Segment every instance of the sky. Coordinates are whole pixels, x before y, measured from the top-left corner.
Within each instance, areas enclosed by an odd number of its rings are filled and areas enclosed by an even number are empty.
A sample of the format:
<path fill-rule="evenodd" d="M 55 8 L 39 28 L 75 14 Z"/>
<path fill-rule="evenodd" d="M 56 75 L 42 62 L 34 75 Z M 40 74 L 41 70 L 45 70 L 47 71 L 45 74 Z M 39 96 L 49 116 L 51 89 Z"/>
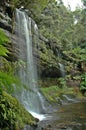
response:
<path fill-rule="evenodd" d="M 82 3 L 81 0 L 63 0 L 65 6 L 67 6 L 69 4 L 71 8 L 72 11 L 74 11 L 76 7 L 77 6 L 82 7 Z"/>

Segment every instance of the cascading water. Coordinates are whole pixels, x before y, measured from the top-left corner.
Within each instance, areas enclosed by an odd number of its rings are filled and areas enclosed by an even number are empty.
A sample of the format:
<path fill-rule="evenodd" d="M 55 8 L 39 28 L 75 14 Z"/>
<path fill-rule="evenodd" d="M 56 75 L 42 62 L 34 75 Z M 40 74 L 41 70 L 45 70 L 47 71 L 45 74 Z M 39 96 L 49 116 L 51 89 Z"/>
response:
<path fill-rule="evenodd" d="M 59 65 L 60 70 L 62 78 L 63 77 L 65 77 L 65 72 L 64 65 L 60 63 L 58 63 Z"/>
<path fill-rule="evenodd" d="M 59 62 L 59 64 L 58 62 L 59 68 L 61 76 L 62 77 L 64 78 L 66 74 L 65 73 L 65 68 L 63 64 Z M 58 57 L 58 60 L 60 61 L 62 58 L 60 51 L 57 49 L 56 48 L 56 53 Z"/>
<path fill-rule="evenodd" d="M 38 88 L 37 77 L 37 73 L 35 64 L 33 55 L 32 42 L 32 33 L 31 29 L 32 25 L 32 21 L 31 18 L 26 15 L 25 12 L 21 12 L 21 11 L 17 9 L 16 12 L 16 23 L 17 29 L 16 31 L 19 38 L 18 37 L 19 41 L 18 39 L 19 55 L 20 63 L 21 63 L 23 67 L 19 69 L 19 76 L 21 80 L 24 85 L 29 86 L 29 89 L 23 89 L 22 92 L 21 97 L 21 101 L 25 107 L 29 112 L 33 114 L 33 116 L 37 116 L 38 118 L 43 118 L 45 116 L 41 115 L 40 116 L 40 117 L 38 117 L 37 112 L 39 114 L 43 113 L 44 109 L 45 109 L 43 96 L 41 94 Z M 37 31 L 37 26 L 34 22 L 34 31 Z M 37 35 L 37 32 L 36 33 Z"/>

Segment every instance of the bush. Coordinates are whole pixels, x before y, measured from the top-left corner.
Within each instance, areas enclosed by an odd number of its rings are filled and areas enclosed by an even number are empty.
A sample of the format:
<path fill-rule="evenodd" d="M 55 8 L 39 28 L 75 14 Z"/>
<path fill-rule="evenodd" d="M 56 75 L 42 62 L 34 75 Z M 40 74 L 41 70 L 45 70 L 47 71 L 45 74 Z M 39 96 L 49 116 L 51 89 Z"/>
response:
<path fill-rule="evenodd" d="M 83 74 L 81 77 L 80 89 L 83 94 L 86 92 L 86 74 Z"/>
<path fill-rule="evenodd" d="M 34 119 L 31 115 L 31 114 L 28 113 L 24 108 L 18 101 L 18 100 L 14 98 L 10 95 L 5 92 L 1 91 L 0 94 L 0 126 L 1 130 L 2 128 L 6 129 L 4 128 L 9 128 L 9 130 L 16 130 L 16 129 L 18 130 L 24 127 L 24 125 L 29 124 L 31 125 L 34 124 L 35 120 Z M 18 127 L 18 128 L 15 127 L 19 126 Z"/>

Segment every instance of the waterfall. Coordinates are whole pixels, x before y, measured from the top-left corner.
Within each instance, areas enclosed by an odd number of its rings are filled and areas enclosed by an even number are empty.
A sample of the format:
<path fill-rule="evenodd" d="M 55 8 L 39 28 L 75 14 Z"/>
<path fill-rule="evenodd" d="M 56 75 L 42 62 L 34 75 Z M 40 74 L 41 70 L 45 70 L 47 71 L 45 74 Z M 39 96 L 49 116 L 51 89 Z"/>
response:
<path fill-rule="evenodd" d="M 65 72 L 64 65 L 60 63 L 58 63 L 60 68 L 60 72 L 62 77 L 65 77 Z"/>
<path fill-rule="evenodd" d="M 40 92 L 38 88 L 37 77 L 37 72 L 35 63 L 33 55 L 32 40 L 32 20 L 31 18 L 27 16 L 25 12 L 21 12 L 20 10 L 16 9 L 16 30 L 18 38 L 18 39 L 17 43 L 18 41 L 19 57 L 19 62 L 22 67 L 19 69 L 18 73 L 19 77 L 24 85 L 28 86 L 28 89 L 24 89 L 22 90 L 20 98 L 22 103 L 28 111 L 32 113 L 33 115 L 35 112 L 35 115 L 43 113 L 44 109 L 45 109 L 44 102 L 44 98 Z M 35 31 L 37 31 L 37 26 L 34 21 L 33 29 L 34 27 L 35 34 L 39 33 Z M 36 35 L 35 36 L 36 38 Z"/>
<path fill-rule="evenodd" d="M 60 51 L 57 49 L 56 50 L 56 55 L 57 53 L 59 63 L 58 63 L 61 76 L 64 78 L 66 74 L 65 73 L 65 68 L 63 64 L 61 63 L 60 62 L 62 58 Z"/>

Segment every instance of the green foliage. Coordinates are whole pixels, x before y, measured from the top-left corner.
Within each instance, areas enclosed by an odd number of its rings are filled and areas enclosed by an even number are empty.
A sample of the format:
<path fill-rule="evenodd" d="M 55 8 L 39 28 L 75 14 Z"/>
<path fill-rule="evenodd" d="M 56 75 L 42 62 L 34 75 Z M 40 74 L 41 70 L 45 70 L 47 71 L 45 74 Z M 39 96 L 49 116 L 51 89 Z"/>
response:
<path fill-rule="evenodd" d="M 7 47 L 5 47 L 1 45 L 0 46 L 0 56 L 7 56 L 8 51 L 9 52 L 6 48 Z"/>
<path fill-rule="evenodd" d="M 18 77 L 16 77 L 6 72 L 1 72 L 0 70 L 0 86 L 2 89 L 3 90 L 4 90 L 11 93 L 17 88 L 18 90 L 20 85 L 21 85 L 19 80 Z"/>
<path fill-rule="evenodd" d="M 32 12 L 35 13 L 34 11 L 36 11 L 36 13 L 40 13 L 45 7 L 48 1 L 49 0 L 45 0 L 41 1 L 43 0 L 39 0 L 35 1 L 37 0 L 33 0 L 29 2 L 28 3 L 29 9 L 31 10 L 32 8 Z M 33 5 L 33 3 L 34 3 L 34 4 Z"/>
<path fill-rule="evenodd" d="M 17 89 L 19 85 L 20 87 L 20 82 L 18 78 L 15 76 L 13 75 L 15 74 L 16 62 L 15 63 L 7 61 L 7 59 L 3 57 L 7 57 L 7 54 L 10 53 L 7 49 L 6 47 L 6 43 L 7 45 L 9 41 L 10 42 L 9 38 L 6 36 L 2 29 L 0 29 L 0 57 L 1 55 L 0 60 L 0 89 L 10 92 L 13 92 L 14 88 L 15 90 L 17 86 Z"/>
<path fill-rule="evenodd" d="M 81 77 L 80 89 L 81 91 L 85 90 L 86 92 L 86 74 L 83 74 Z"/>
<path fill-rule="evenodd" d="M 15 62 L 10 62 L 5 59 L 6 58 L 1 57 L 0 60 L 0 87 L 1 89 L 10 93 L 14 93 L 12 92 L 17 91 L 21 89 L 20 86 L 21 86 L 21 82 L 17 76 L 15 76 L 15 72 L 17 67 L 17 63 Z"/>
<path fill-rule="evenodd" d="M 73 12 L 69 9 L 66 8 L 62 2 L 56 4 L 55 2 L 49 1 L 48 5 L 46 7 L 42 13 L 42 14 L 38 22 L 38 24 L 40 31 L 42 34 L 43 35 L 53 43 L 52 41 L 54 41 L 61 50 L 63 54 L 67 56 L 67 57 L 73 61 L 77 61 L 75 62 L 81 61 L 85 61 L 86 57 L 86 24 L 86 19 L 85 14 L 86 16 L 84 9 L 77 9 Z"/>
<path fill-rule="evenodd" d="M 73 90 L 74 92 L 73 88 L 69 88 L 65 87 L 66 88 L 61 88 L 58 86 L 51 86 L 49 87 L 41 88 L 41 90 L 46 98 L 50 103 L 58 102 L 58 98 L 63 94 L 74 94 Z"/>
<path fill-rule="evenodd" d="M 77 61 L 85 61 L 86 57 L 86 49 L 84 48 L 82 49 L 81 47 L 77 46 L 78 47 L 71 49 L 73 50 L 64 51 L 64 54 L 68 55 L 72 58 L 73 58 Z"/>
<path fill-rule="evenodd" d="M 16 71 L 17 68 L 19 63 L 17 61 L 13 62 L 11 62 L 6 59 L 2 57 L 0 60 L 1 64 L 0 65 L 0 69 L 1 71 L 9 73 L 11 75 L 15 75 Z"/>
<path fill-rule="evenodd" d="M 11 4 L 13 8 L 21 8 L 19 7 L 23 6 L 31 11 L 33 15 L 34 14 L 36 16 L 38 16 L 38 13 L 40 16 L 41 11 L 45 8 L 48 2 L 48 0 L 10 0 L 10 4 Z"/>
<path fill-rule="evenodd" d="M 82 0 L 84 6 L 86 7 L 86 0 Z"/>
<path fill-rule="evenodd" d="M 8 41 L 9 43 L 9 39 L 8 38 L 0 28 L 0 56 L 7 56 L 7 52 L 8 54 L 9 52 L 5 46 Z"/>
<path fill-rule="evenodd" d="M 58 86 L 61 88 L 65 88 L 66 86 L 66 82 L 64 78 L 59 78 L 58 81 Z"/>
<path fill-rule="evenodd" d="M 7 41 L 8 43 L 9 41 L 9 39 L 5 34 L 1 28 L 0 30 L 0 44 L 1 44 L 5 45 Z"/>
<path fill-rule="evenodd" d="M 24 127 L 24 125 L 28 124 L 32 125 L 35 121 L 34 119 L 24 108 L 17 100 L 17 99 L 14 98 L 8 94 L 4 92 L 0 93 L 0 128 L 5 128 L 3 129 L 8 128 L 10 130 L 14 129 L 13 130 L 19 129 L 18 130 Z"/>
<path fill-rule="evenodd" d="M 15 74 L 15 70 L 17 66 L 17 63 L 15 62 L 11 62 L 7 61 L 6 56 L 7 58 L 9 52 L 6 46 L 7 46 L 7 45 L 10 41 L 8 37 L 5 34 L 1 28 L 0 30 L 0 128 L 2 128 L 10 130 L 14 129 L 18 130 L 22 128 L 25 124 L 33 124 L 33 120 L 34 120 L 32 116 L 25 111 L 25 110 L 19 102 L 15 99 L 9 95 L 7 93 L 3 92 L 3 90 L 9 93 L 13 93 L 17 88 L 17 91 L 20 89 L 21 83 L 18 78 L 19 77 L 14 76 Z M 25 117 L 23 116 L 26 115 Z"/>

